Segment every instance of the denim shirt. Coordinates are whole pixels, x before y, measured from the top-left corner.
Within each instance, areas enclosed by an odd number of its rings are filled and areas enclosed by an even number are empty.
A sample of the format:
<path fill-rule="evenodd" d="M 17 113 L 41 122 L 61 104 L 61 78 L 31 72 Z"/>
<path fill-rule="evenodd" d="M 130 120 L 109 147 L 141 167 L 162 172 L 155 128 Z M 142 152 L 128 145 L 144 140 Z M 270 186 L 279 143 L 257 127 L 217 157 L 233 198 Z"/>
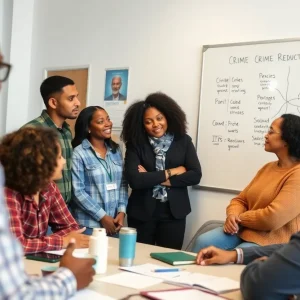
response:
<path fill-rule="evenodd" d="M 72 182 L 73 186 L 72 211 L 73 215 L 80 225 L 92 228 L 101 227 L 100 219 L 107 215 L 114 217 L 120 212 L 126 212 L 126 208 L 128 200 L 128 185 L 124 178 L 123 169 L 123 161 L 121 152 L 119 147 L 115 154 L 107 145 L 107 152 L 104 159 L 96 152 L 89 141 L 86 138 L 82 143 L 74 149 L 72 159 Z M 116 184 L 116 189 L 109 189 L 107 184 Z"/>

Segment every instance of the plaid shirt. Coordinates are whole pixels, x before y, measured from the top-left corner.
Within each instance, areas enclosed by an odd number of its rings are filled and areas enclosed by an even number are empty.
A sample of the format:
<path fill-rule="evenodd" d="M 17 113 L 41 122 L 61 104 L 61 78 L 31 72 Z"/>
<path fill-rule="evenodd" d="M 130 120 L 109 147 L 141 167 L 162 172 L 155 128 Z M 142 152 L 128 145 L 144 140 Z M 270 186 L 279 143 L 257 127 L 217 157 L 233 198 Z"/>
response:
<path fill-rule="evenodd" d="M 126 212 L 126 208 L 128 200 L 128 186 L 123 174 L 123 164 L 122 155 L 119 148 L 114 154 L 111 149 L 107 149 L 106 157 L 103 159 L 95 152 L 89 141 L 86 138 L 82 143 L 74 149 L 72 160 L 72 180 L 74 196 L 72 202 L 73 214 L 76 219 L 81 225 L 92 228 L 102 226 L 98 221 L 107 214 L 112 217 L 116 216 L 118 212 Z M 116 183 L 117 189 L 108 190 L 106 185 L 110 183 Z"/>
<path fill-rule="evenodd" d="M 51 182 L 45 190 L 40 193 L 40 204 L 36 203 L 31 196 L 23 195 L 16 191 L 6 187 L 4 191 L 10 217 L 10 228 L 12 232 L 20 241 L 26 254 L 51 250 L 58 250 L 62 249 L 63 241 L 62 237 L 75 230 L 80 228 L 70 213 L 55 183 Z M 52 228 L 53 234 L 46 236 L 48 225 Z"/>
<path fill-rule="evenodd" d="M 8 228 L 8 213 L 5 206 L 3 194 L 3 176 L 2 169 L 0 169 L 0 299 L 20 299 L 24 300 L 35 299 L 39 299 L 44 300 L 49 299 L 67 299 L 75 294 L 77 285 L 76 280 L 72 272 L 65 268 L 59 268 L 58 271 L 53 274 L 43 278 L 37 277 L 31 277 L 26 274 L 24 268 L 22 247 L 16 239 L 12 235 Z"/>
<path fill-rule="evenodd" d="M 69 125 L 64 121 L 62 128 L 58 128 L 52 120 L 48 114 L 46 110 L 43 110 L 41 116 L 31 121 L 23 126 L 39 126 L 51 128 L 56 129 L 57 131 L 62 151 L 62 156 L 66 159 L 66 163 L 64 169 L 62 173 L 63 174 L 63 178 L 55 181 L 61 193 L 63 198 L 67 204 L 70 202 L 72 195 L 71 172 L 72 147 L 71 143 L 72 139 L 72 134 L 70 130 Z"/>

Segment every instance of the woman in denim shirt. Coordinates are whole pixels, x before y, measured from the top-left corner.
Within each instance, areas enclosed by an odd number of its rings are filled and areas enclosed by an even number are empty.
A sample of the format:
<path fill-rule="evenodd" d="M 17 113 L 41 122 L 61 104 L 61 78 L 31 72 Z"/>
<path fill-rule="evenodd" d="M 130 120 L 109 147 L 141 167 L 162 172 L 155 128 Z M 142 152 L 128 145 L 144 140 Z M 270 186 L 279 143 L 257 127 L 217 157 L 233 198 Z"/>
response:
<path fill-rule="evenodd" d="M 112 123 L 106 111 L 101 106 L 91 106 L 82 110 L 77 119 L 75 126 L 75 137 L 72 142 L 74 149 L 72 160 L 72 174 L 73 196 L 71 205 L 72 213 L 79 224 L 87 228 L 84 233 L 90 235 L 94 228 L 104 227 L 109 235 L 116 235 L 123 225 L 128 198 L 128 187 L 123 175 L 123 165 L 122 154 L 119 145 L 111 140 Z"/>

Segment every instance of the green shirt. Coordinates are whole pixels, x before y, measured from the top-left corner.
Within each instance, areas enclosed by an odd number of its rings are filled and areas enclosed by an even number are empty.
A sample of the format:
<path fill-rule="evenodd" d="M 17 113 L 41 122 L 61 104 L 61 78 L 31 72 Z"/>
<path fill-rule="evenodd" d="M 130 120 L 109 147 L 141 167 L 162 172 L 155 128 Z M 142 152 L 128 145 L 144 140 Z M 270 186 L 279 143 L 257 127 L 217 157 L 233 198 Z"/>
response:
<path fill-rule="evenodd" d="M 66 163 L 62 172 L 62 178 L 55 181 L 67 205 L 70 201 L 72 196 L 72 190 L 71 169 L 72 151 L 73 151 L 71 143 L 72 139 L 72 134 L 70 130 L 69 125 L 64 121 L 62 128 L 58 128 L 52 120 L 48 114 L 46 110 L 43 110 L 41 116 L 40 116 L 24 125 L 25 126 L 39 126 L 51 128 L 56 129 L 58 134 L 63 156 L 66 160 Z"/>

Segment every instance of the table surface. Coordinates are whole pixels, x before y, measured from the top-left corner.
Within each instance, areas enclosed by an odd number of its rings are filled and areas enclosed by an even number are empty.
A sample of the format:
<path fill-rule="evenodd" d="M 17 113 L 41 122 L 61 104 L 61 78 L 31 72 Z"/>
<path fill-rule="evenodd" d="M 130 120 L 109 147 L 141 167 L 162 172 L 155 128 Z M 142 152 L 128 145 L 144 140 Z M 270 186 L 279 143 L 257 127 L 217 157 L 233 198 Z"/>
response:
<path fill-rule="evenodd" d="M 184 268 L 190 272 L 197 272 L 205 274 L 223 277 L 227 277 L 239 281 L 241 273 L 244 267 L 243 265 L 228 264 L 230 265 L 216 266 L 185 265 Z M 139 290 L 106 283 L 94 280 L 89 287 L 91 289 L 102 294 L 118 299 L 130 294 L 135 294 L 139 292 Z M 150 257 L 150 252 L 163 252 L 176 251 L 172 249 L 160 247 L 139 243 L 136 244 L 136 256 L 134 262 L 135 265 L 147 263 L 151 263 L 167 267 L 168 265 Z M 108 264 L 106 274 L 96 275 L 95 278 L 105 277 L 106 276 L 115 274 L 123 271 L 119 270 L 118 265 L 118 252 L 119 240 L 116 238 L 109 238 Z M 31 260 L 24 258 L 25 268 L 28 274 L 41 274 L 41 267 L 47 265 L 55 266 L 59 264 L 48 263 Z M 239 290 L 238 291 L 222 294 L 227 298 L 235 300 L 242 300 L 242 296 Z M 146 288 L 146 290 L 154 290 L 175 288 L 175 286 L 163 283 Z"/>

